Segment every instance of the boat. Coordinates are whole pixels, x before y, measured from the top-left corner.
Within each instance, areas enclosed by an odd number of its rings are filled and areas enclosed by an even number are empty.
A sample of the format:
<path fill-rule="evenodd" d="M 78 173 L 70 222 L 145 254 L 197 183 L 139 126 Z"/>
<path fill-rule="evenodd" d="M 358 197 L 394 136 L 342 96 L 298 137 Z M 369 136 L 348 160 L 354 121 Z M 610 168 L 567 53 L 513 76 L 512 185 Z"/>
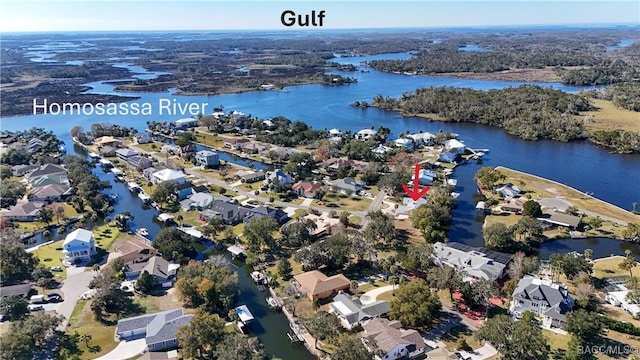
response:
<path fill-rule="evenodd" d="M 116 200 L 117 202 L 118 196 L 118 195 L 114 193 L 111 194 L 110 195 L 109 193 L 108 198 L 111 200 L 115 202 Z"/>
<path fill-rule="evenodd" d="M 146 193 L 142 192 L 141 191 L 138 195 L 139 198 L 145 203 L 146 203 L 150 202 L 151 198 Z"/>
<path fill-rule="evenodd" d="M 92 152 L 91 152 L 87 155 L 93 159 L 97 159 L 100 158 L 100 155 L 96 153 Z"/>
<path fill-rule="evenodd" d="M 138 228 L 135 233 L 137 235 L 143 236 L 144 237 L 148 236 L 148 230 L 145 228 Z"/>
<path fill-rule="evenodd" d="M 457 179 L 447 179 L 447 184 L 452 186 L 456 186 L 457 184 Z"/>
<path fill-rule="evenodd" d="M 453 192 L 449 195 L 451 195 L 453 199 L 457 199 L 461 194 L 456 192 Z"/>
<path fill-rule="evenodd" d="M 275 309 L 280 309 L 281 307 L 277 300 L 273 297 L 268 297 L 266 300 L 270 308 Z"/>
<path fill-rule="evenodd" d="M 113 166 L 112 162 L 106 159 L 101 159 L 98 161 L 100 165 L 104 168 L 112 167 Z"/>
<path fill-rule="evenodd" d="M 137 192 L 141 190 L 141 188 L 137 183 L 133 182 L 128 182 L 127 185 L 128 189 L 132 192 Z"/>
<path fill-rule="evenodd" d="M 266 277 L 261 272 L 257 271 L 253 271 L 250 275 L 253 280 L 256 284 L 265 284 L 266 282 Z"/>

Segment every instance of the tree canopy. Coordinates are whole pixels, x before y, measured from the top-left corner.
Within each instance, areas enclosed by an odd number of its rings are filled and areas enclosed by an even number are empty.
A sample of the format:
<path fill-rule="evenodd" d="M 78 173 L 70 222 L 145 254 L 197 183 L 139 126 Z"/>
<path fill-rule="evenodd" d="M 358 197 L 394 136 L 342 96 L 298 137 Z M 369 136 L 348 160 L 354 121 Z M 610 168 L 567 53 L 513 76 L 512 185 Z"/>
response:
<path fill-rule="evenodd" d="M 545 360 L 549 358 L 550 348 L 537 322 L 533 313 L 525 312 L 519 321 L 514 321 L 511 317 L 501 314 L 495 316 L 489 319 L 476 331 L 475 336 L 480 340 L 484 340 L 490 342 L 498 351 L 502 356 L 503 359 L 514 360 L 520 360 L 524 359 L 533 360 Z"/>
<path fill-rule="evenodd" d="M 184 264 L 196 256 L 196 251 L 189 236 L 176 228 L 170 227 L 168 228 L 164 228 L 158 233 L 153 242 L 153 246 L 161 253 L 163 257 L 169 260 Z"/>
<path fill-rule="evenodd" d="M 400 286 L 396 291 L 394 299 L 390 303 L 391 309 L 389 313 L 389 318 L 400 321 L 405 326 L 416 328 L 425 328 L 430 326 L 437 312 L 442 308 L 437 294 L 431 292 L 429 287 L 425 280 L 418 278 Z"/>

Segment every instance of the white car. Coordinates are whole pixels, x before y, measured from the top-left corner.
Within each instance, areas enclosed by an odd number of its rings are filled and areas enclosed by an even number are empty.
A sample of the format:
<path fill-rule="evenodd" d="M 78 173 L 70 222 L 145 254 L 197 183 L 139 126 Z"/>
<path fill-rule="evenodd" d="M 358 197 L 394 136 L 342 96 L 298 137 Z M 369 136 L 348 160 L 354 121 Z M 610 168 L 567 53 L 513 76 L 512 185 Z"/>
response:
<path fill-rule="evenodd" d="M 39 311 L 44 310 L 44 306 L 42 305 L 28 305 L 28 309 L 31 311 Z"/>
<path fill-rule="evenodd" d="M 50 270 L 54 272 L 62 272 L 63 270 L 63 268 L 59 266 L 53 266 L 55 267 L 51 267 Z"/>

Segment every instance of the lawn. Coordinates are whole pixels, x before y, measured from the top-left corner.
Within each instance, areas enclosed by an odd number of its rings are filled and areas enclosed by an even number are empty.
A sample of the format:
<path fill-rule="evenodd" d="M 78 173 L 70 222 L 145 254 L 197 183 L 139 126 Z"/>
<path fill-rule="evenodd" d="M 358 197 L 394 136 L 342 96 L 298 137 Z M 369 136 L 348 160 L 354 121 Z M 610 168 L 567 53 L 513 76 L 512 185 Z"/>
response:
<path fill-rule="evenodd" d="M 331 207 L 331 204 L 335 205 L 335 211 L 366 211 L 370 206 L 372 201 L 370 199 L 358 196 L 349 196 L 342 194 L 334 193 L 330 193 L 324 196 L 323 202 L 326 207 Z"/>
<path fill-rule="evenodd" d="M 158 152 L 164 144 L 165 143 L 159 142 L 150 142 L 152 143 L 142 144 L 133 144 L 133 146 L 138 148 L 141 150 L 148 152 Z"/>
<path fill-rule="evenodd" d="M 618 266 L 624 258 L 623 256 L 614 256 L 600 259 L 596 259 L 593 261 L 594 267 L 594 277 L 599 278 L 609 277 L 614 276 L 629 275 L 629 272 L 625 270 L 621 270 Z M 637 267 L 632 269 L 633 275 L 638 276 L 640 273 Z"/>
<path fill-rule="evenodd" d="M 588 129 L 601 130 L 608 130 L 617 129 L 640 132 L 640 118 L 636 112 L 621 109 L 615 106 L 611 101 L 602 99 L 589 99 L 598 110 L 594 111 L 584 112 L 575 117 L 581 121 L 588 115 L 593 115 L 594 123 L 585 124 Z"/>
<path fill-rule="evenodd" d="M 83 343 L 79 343 L 79 347 L 83 352 L 82 359 L 94 359 L 107 353 L 117 346 L 117 342 L 114 341 L 115 321 L 113 325 L 107 326 L 95 321 L 90 308 L 90 301 L 84 300 L 78 300 L 68 323 L 67 333 L 72 334 L 76 332 L 80 334 L 86 333 L 91 335 L 92 339 L 88 345 L 93 348 L 92 351 Z"/>
<path fill-rule="evenodd" d="M 58 266 L 62 267 L 63 271 L 61 272 L 53 272 L 54 276 L 59 280 L 66 278 L 66 268 L 62 264 L 63 255 L 62 250 L 63 240 L 60 240 L 53 243 L 40 247 L 35 251 L 33 253 L 39 260 L 42 265 L 49 267 Z"/>
<path fill-rule="evenodd" d="M 473 350 L 479 348 L 483 345 L 474 338 L 472 331 L 467 327 L 462 325 L 451 328 L 447 333 L 445 333 L 441 340 L 449 351 L 453 351 L 462 350 L 458 348 L 460 344 L 463 339 Z"/>
<path fill-rule="evenodd" d="M 640 216 L 632 214 L 631 212 L 619 208 L 598 199 L 588 196 L 581 192 L 564 185 L 532 175 L 502 167 L 501 166 L 496 169 L 507 176 L 505 183 L 511 182 L 532 195 L 535 200 L 539 196 L 545 198 L 553 198 L 560 197 L 582 210 L 587 210 L 627 222 L 636 222 L 640 221 Z M 586 192 L 591 189 L 585 189 Z"/>
<path fill-rule="evenodd" d="M 420 230 L 414 228 L 412 224 L 411 220 L 407 219 L 405 220 L 398 220 L 394 221 L 395 227 L 399 233 L 400 237 L 405 238 L 409 243 L 416 244 L 420 244 L 425 242 L 424 238 L 422 235 Z"/>
<path fill-rule="evenodd" d="M 223 148 L 226 138 L 213 134 L 208 133 L 200 130 L 197 130 L 195 134 L 197 142 L 210 147 Z"/>

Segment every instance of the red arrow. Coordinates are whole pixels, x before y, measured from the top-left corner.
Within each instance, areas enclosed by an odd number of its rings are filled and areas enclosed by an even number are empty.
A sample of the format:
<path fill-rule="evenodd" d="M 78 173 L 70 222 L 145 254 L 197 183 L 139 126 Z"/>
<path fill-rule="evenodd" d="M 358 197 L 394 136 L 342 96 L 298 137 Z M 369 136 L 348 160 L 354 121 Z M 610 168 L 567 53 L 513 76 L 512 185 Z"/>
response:
<path fill-rule="evenodd" d="M 402 187 L 407 194 L 415 201 L 416 201 L 423 196 L 429 191 L 430 187 L 428 186 L 419 191 L 419 180 L 420 164 L 416 162 L 415 169 L 415 173 L 413 183 L 413 190 L 410 189 L 406 184 L 402 184 Z"/>

